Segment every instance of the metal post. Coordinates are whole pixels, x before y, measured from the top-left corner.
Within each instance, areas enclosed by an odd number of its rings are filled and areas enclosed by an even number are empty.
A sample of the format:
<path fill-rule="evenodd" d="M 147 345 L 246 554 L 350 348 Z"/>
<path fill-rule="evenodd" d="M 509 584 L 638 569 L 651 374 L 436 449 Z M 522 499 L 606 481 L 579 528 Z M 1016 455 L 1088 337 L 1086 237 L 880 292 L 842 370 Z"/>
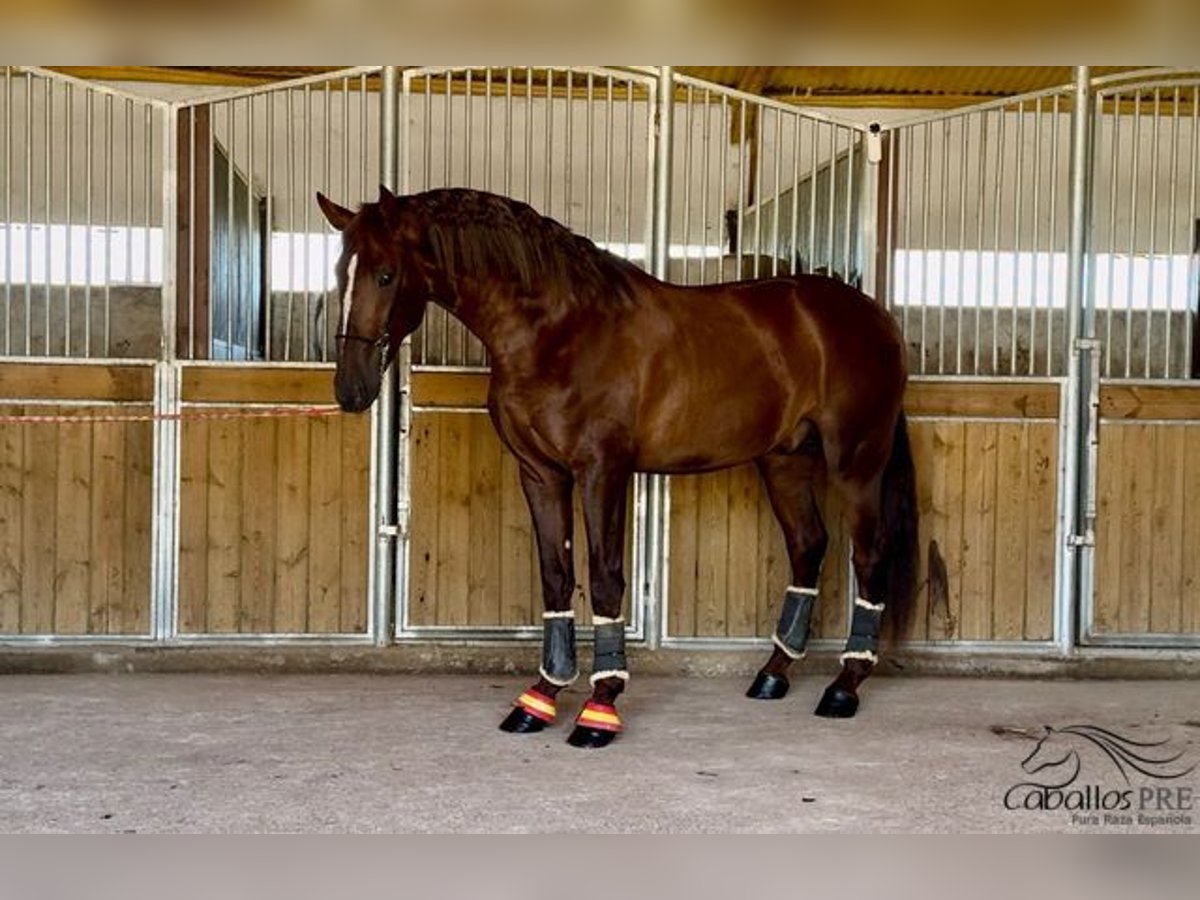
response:
<path fill-rule="evenodd" d="M 1091 473 L 1087 455 L 1090 435 L 1095 426 L 1095 412 L 1088 397 L 1095 387 L 1089 374 L 1094 358 L 1094 318 L 1088 308 L 1088 278 L 1087 253 L 1091 211 L 1090 180 L 1092 113 L 1088 66 L 1075 66 L 1071 137 L 1067 295 L 1068 369 L 1063 449 L 1060 471 L 1063 501 L 1060 510 L 1060 534 L 1064 536 L 1066 557 L 1056 601 L 1055 640 L 1065 656 L 1075 651 L 1079 633 L 1078 602 L 1090 588 L 1091 548 L 1094 542 L 1094 519 L 1086 511 Z"/>
<path fill-rule="evenodd" d="M 391 641 L 396 581 L 396 539 L 399 535 L 396 487 L 398 370 L 407 373 L 408 343 L 406 339 L 400 356 L 384 373 L 378 400 L 373 409 L 371 458 L 373 491 L 372 514 L 375 530 L 371 544 L 373 554 L 372 567 L 373 579 L 369 593 L 371 605 L 369 620 L 371 636 L 377 646 L 384 646 Z M 382 72 L 380 134 L 380 183 L 391 190 L 398 190 L 398 139 L 399 69 L 395 66 L 384 66 Z"/>
<path fill-rule="evenodd" d="M 664 475 L 645 476 L 644 584 L 640 586 L 644 604 L 644 633 L 647 644 L 652 650 L 659 647 L 664 630 L 662 612 L 666 602 L 667 578 L 666 554 L 668 518 L 668 482 Z M 673 100 L 674 66 L 661 66 L 658 71 L 656 128 L 657 134 L 654 158 L 653 229 L 651 273 L 664 280 L 668 273 L 673 146 Z"/>

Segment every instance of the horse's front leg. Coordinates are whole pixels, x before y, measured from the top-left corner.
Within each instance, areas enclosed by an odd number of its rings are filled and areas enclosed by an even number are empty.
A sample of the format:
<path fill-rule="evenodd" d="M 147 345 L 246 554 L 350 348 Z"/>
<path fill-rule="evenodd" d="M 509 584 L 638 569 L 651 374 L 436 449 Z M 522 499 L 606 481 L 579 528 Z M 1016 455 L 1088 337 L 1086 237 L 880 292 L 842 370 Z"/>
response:
<path fill-rule="evenodd" d="M 573 516 L 572 498 L 573 482 L 571 475 L 551 467 L 521 464 L 521 483 L 533 520 L 538 550 L 544 600 L 542 661 L 539 680 L 519 696 L 512 711 L 499 726 L 502 730 L 515 733 L 539 732 L 556 719 L 556 694 L 578 676 L 572 599 L 575 583 L 572 546 Z"/>
<path fill-rule="evenodd" d="M 627 466 L 609 461 L 596 464 L 580 474 L 580 483 L 589 548 L 590 585 L 594 632 L 594 659 L 591 680 L 594 692 L 580 713 L 568 742 L 575 747 L 594 748 L 607 746 L 623 728 L 615 706 L 616 698 L 622 693 L 629 676 L 625 652 L 625 623 L 622 612 L 625 587 L 624 564 L 626 505 L 630 471 Z"/>

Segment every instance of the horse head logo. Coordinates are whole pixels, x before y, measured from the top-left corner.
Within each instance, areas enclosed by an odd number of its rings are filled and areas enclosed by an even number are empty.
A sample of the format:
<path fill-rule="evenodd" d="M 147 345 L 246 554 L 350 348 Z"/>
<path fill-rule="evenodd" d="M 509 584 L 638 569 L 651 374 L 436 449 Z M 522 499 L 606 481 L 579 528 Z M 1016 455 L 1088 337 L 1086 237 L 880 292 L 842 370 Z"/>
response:
<path fill-rule="evenodd" d="M 1166 780 L 1182 778 L 1195 770 L 1196 765 L 1185 766 L 1181 761 L 1185 751 L 1171 753 L 1168 739 L 1156 741 L 1138 741 L 1097 726 L 1085 725 L 1073 725 L 1060 728 L 1044 726 L 1045 733 L 1021 764 L 1023 770 L 1030 775 L 1045 773 L 1056 782 L 1045 787 L 1060 788 L 1072 783 L 1078 775 L 1082 766 L 1080 750 L 1095 749 L 1116 768 L 1126 784 L 1130 784 L 1130 775 L 1135 772 L 1154 779 Z"/>

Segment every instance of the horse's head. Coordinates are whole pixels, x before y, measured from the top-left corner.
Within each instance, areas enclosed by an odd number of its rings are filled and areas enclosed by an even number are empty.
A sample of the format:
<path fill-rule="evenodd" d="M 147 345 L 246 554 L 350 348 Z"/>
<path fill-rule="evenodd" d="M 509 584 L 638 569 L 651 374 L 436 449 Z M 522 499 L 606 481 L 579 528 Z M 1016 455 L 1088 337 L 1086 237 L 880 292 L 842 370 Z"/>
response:
<path fill-rule="evenodd" d="M 335 268 L 340 303 L 335 393 L 340 407 L 349 412 L 360 412 L 369 407 L 379 393 L 383 373 L 405 337 L 420 325 L 429 296 L 428 283 L 411 259 L 414 236 L 405 234 L 402 201 L 382 186 L 378 203 L 364 204 L 357 213 L 341 207 L 318 192 L 317 201 L 328 222 L 343 235 L 343 249 Z"/>
<path fill-rule="evenodd" d="M 1022 762 L 1022 767 L 1028 774 L 1034 774 L 1048 768 L 1054 768 L 1064 765 L 1073 758 L 1078 759 L 1077 754 L 1065 741 L 1061 740 L 1061 732 L 1047 725 L 1044 736 L 1039 739 L 1035 747 Z"/>

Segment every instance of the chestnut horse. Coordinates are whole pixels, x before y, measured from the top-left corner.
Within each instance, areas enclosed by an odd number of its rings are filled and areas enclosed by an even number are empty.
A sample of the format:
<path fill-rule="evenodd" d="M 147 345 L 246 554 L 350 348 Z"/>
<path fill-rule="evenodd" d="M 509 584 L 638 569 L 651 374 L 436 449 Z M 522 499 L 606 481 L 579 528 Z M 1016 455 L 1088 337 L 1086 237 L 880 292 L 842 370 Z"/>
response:
<path fill-rule="evenodd" d="M 698 473 L 755 462 L 785 538 L 792 571 L 770 657 L 747 694 L 773 700 L 786 694 L 790 664 L 804 655 L 827 535 L 814 493 L 814 476 L 822 466 L 845 499 L 858 591 L 840 673 L 821 698 L 815 713 L 835 718 L 855 715 L 860 685 L 875 665 L 884 604 L 899 634 L 915 589 L 916 513 L 913 468 L 901 402 L 906 380 L 904 344 L 895 322 L 883 307 L 849 285 L 821 276 L 795 276 L 695 287 L 663 283 L 518 201 L 474 190 L 446 189 L 399 197 L 382 188 L 379 200 L 352 212 L 318 194 L 319 207 L 344 240 L 336 271 L 341 303 L 335 390 L 340 407 L 351 412 L 366 410 L 379 393 L 382 374 L 403 339 L 420 325 L 428 302 L 440 304 L 482 341 L 491 359 L 488 411 L 500 438 L 516 459 L 536 534 L 545 610 L 541 678 L 519 697 L 501 727 L 512 732 L 536 732 L 555 720 L 555 695 L 577 676 L 573 611 L 573 489 L 581 490 L 588 544 L 595 639 L 592 691 L 568 741 L 577 746 L 604 746 L 623 726 L 614 704 L 628 680 L 622 612 L 627 487 L 633 473 Z"/>

